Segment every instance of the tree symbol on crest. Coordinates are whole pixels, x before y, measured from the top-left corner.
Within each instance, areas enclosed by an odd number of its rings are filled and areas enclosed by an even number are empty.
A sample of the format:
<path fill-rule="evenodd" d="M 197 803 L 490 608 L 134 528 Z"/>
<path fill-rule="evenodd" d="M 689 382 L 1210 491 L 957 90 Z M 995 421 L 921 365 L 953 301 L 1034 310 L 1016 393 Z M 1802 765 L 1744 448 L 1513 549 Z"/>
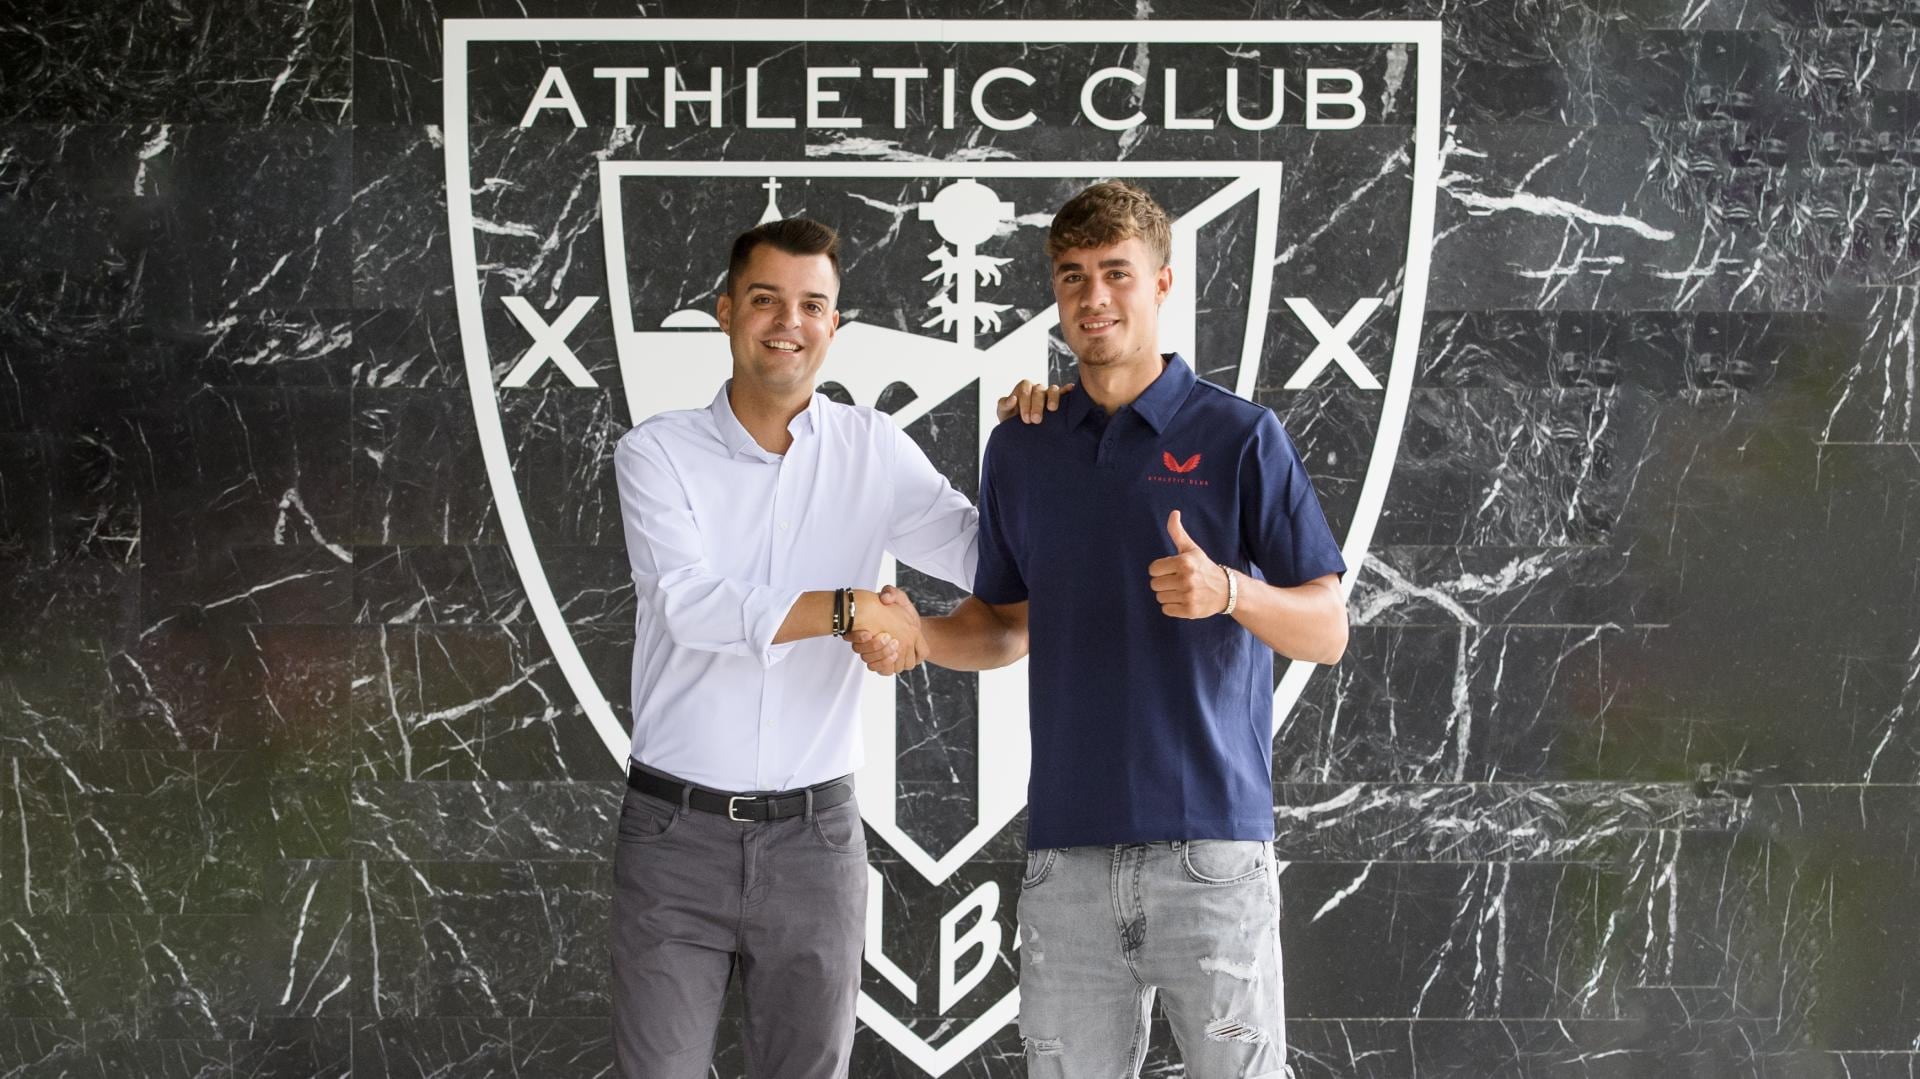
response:
<path fill-rule="evenodd" d="M 975 291 L 980 284 L 999 284 L 1001 277 L 1000 267 L 1012 260 L 979 255 L 978 246 L 995 235 L 1002 223 L 1012 219 L 1014 207 L 979 182 L 965 178 L 944 188 L 929 202 L 918 204 L 919 218 L 932 221 L 941 238 L 951 245 L 937 248 L 927 257 L 938 265 L 923 280 L 940 279 L 940 291 L 929 301 L 936 314 L 921 325 L 953 331 L 957 342 L 971 348 L 976 333 L 1000 329 L 1000 313 L 1010 305 L 978 302 Z"/>

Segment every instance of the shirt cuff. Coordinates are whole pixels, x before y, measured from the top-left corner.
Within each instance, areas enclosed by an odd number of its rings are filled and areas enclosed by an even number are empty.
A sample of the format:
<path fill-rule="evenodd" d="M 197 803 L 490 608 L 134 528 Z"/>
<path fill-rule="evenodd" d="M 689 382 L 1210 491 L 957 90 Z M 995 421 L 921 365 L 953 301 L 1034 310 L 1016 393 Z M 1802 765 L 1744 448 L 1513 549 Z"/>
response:
<path fill-rule="evenodd" d="M 763 667 L 771 667 L 787 656 L 797 641 L 775 644 L 774 639 L 794 606 L 803 594 L 803 590 L 782 590 L 767 586 L 755 587 L 747 601 L 744 613 L 747 643 L 751 654 L 758 659 Z"/>

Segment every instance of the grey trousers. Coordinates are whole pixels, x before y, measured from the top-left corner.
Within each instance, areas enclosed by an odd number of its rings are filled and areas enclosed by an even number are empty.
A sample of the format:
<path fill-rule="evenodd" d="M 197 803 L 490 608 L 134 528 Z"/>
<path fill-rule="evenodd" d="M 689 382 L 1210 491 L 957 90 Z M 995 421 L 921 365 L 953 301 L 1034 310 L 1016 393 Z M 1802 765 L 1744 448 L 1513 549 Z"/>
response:
<path fill-rule="evenodd" d="M 744 1046 L 748 1079 L 838 1079 L 847 1073 L 855 1019 L 866 906 L 866 844 L 856 799 L 806 816 L 765 823 L 743 823 L 668 802 L 628 789 L 619 820 L 612 936 L 614 1048 L 618 1075 L 626 1079 L 700 1079 L 708 1074 L 725 994 L 736 969 L 742 982 L 745 1016 Z"/>

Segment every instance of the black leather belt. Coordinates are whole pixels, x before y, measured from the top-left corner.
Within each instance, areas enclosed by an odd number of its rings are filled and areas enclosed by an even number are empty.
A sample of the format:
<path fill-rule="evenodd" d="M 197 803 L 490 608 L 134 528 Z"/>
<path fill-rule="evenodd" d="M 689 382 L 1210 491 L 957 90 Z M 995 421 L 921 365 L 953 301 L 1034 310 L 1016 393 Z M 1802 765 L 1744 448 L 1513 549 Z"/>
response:
<path fill-rule="evenodd" d="M 849 800 L 855 791 L 846 776 L 807 788 L 767 794 L 732 794 L 687 784 L 630 766 L 626 784 L 633 790 L 677 804 L 688 804 L 693 808 L 741 822 L 765 822 L 800 816 L 806 812 L 809 790 L 814 811 L 835 807 Z"/>

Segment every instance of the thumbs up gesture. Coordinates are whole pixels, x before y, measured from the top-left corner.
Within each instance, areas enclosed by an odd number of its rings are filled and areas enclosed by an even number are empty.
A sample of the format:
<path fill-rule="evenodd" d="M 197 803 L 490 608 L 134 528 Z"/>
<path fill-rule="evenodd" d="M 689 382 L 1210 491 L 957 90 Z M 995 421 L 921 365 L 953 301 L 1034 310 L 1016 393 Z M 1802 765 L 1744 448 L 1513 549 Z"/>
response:
<path fill-rule="evenodd" d="M 1228 583 L 1224 570 L 1208 557 L 1182 526 L 1180 511 L 1174 510 L 1168 515 L 1167 530 L 1175 551 L 1174 555 L 1154 560 L 1149 566 L 1151 585 L 1164 614 L 1171 617 L 1198 619 L 1220 614 L 1225 610 L 1228 599 Z"/>

